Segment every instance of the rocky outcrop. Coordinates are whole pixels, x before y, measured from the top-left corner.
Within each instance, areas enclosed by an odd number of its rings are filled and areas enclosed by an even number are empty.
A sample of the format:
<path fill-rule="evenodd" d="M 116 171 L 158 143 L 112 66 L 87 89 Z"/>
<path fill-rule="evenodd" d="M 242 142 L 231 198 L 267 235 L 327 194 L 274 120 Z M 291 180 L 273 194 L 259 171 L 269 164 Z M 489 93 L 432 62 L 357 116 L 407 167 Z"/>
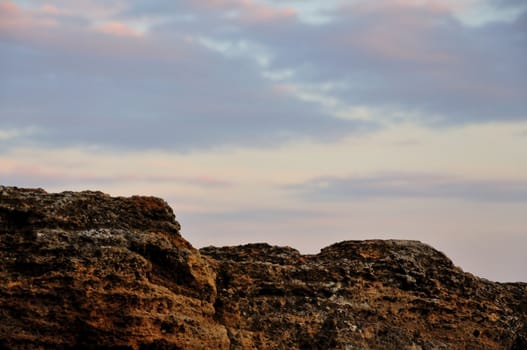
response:
<path fill-rule="evenodd" d="M 0 186 L 0 349 L 393 349 L 527 349 L 527 283 L 501 284 L 478 278 L 459 269 L 443 254 L 424 244 L 414 241 L 346 241 L 325 248 L 318 255 L 303 255 L 291 248 L 256 244 L 234 247 L 194 249 L 179 233 L 180 228 L 170 207 L 162 200 L 150 197 L 114 198 L 99 192 L 67 192 L 52 194 L 36 190 Z"/>
<path fill-rule="evenodd" d="M 229 341 L 225 327 L 216 322 L 214 305 L 216 296 L 215 273 L 196 249 L 180 236 L 178 224 L 170 207 L 163 200 L 149 197 L 114 198 L 99 192 L 48 194 L 41 190 L 25 190 L 0 187 L 0 336 L 0 348 L 17 349 L 229 349 Z"/>
<path fill-rule="evenodd" d="M 215 306 L 218 321 L 227 327 L 232 349 L 515 349 L 526 349 L 527 284 L 498 284 L 472 276 L 455 267 L 445 255 L 418 241 L 386 241 L 374 240 L 342 242 L 323 249 L 319 255 L 303 256 L 291 248 L 282 248 L 261 244 L 222 248 L 203 248 L 201 252 L 217 260 L 217 286 L 218 294 Z"/>

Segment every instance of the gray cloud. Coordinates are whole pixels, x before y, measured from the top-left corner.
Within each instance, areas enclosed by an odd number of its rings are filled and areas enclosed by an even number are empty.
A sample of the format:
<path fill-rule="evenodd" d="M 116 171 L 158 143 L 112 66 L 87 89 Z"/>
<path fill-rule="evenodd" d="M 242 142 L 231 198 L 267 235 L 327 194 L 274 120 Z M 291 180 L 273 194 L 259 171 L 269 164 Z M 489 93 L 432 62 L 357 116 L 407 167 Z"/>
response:
<path fill-rule="evenodd" d="M 51 28 L 44 34 L 25 31 L 1 36 L 0 50 L 2 82 L 0 86 L 0 117 L 8 128 L 34 127 L 40 131 L 34 137 L 35 142 L 56 145 L 66 144 L 103 145 L 131 148 L 166 148 L 183 151 L 220 145 L 268 146 L 298 138 L 312 138 L 320 140 L 334 140 L 354 132 L 363 132 L 372 129 L 373 123 L 352 122 L 334 118 L 318 106 L 292 98 L 276 89 L 272 83 L 262 78 L 255 62 L 241 58 L 229 58 L 203 47 L 185 35 L 173 30 L 162 29 L 144 38 L 113 37 L 87 30 L 68 21 L 57 28 Z"/>
<path fill-rule="evenodd" d="M 372 10 L 353 5 L 337 9 L 331 22 L 315 26 L 304 23 L 293 17 L 277 21 L 272 24 L 244 21 L 238 18 L 225 19 L 221 12 L 203 12 L 208 26 L 200 24 L 199 17 L 189 30 L 221 40 L 232 41 L 251 40 L 262 45 L 273 55 L 269 68 L 277 70 L 290 70 L 296 73 L 292 81 L 301 84 L 313 84 L 338 81 L 338 86 L 330 94 L 348 105 L 367 105 L 387 108 L 420 115 L 420 122 L 433 125 L 438 123 L 448 125 L 490 121 L 526 120 L 527 116 L 527 84 L 523 77 L 527 75 L 527 67 L 524 58 L 527 54 L 527 33 L 525 29 L 526 9 L 512 22 L 502 21 L 492 22 L 476 27 L 464 24 L 450 13 L 423 6 L 403 7 L 386 2 Z M 494 6 L 521 8 L 513 1 L 498 2 Z"/>
<path fill-rule="evenodd" d="M 523 77 L 527 75 L 527 67 L 524 58 L 527 54 L 527 31 L 520 27 L 525 15 L 512 23 L 493 23 L 480 27 L 467 27 L 446 13 L 432 13 L 423 9 L 387 9 L 375 12 L 354 14 L 351 8 L 339 13 L 336 21 L 323 27 L 310 27 L 297 23 L 289 23 L 282 29 L 273 29 L 260 34 L 270 47 L 279 44 L 276 65 L 280 68 L 309 67 L 311 81 L 343 81 L 342 87 L 334 91 L 335 95 L 348 104 L 382 106 L 421 114 L 421 122 L 427 124 L 439 122 L 443 124 L 454 124 L 495 120 L 527 119 L 527 84 Z M 280 39 L 276 40 L 278 32 L 282 33 Z"/>
<path fill-rule="evenodd" d="M 58 22 L 56 27 L 38 27 L 45 15 L 33 15 L 35 24 L 0 32 L 0 116 L 4 128 L 18 129 L 30 127 L 38 131 L 31 142 L 53 145 L 77 144 L 132 148 L 166 148 L 182 151 L 226 145 L 267 146 L 302 138 L 332 141 L 350 134 L 375 130 L 378 123 L 336 119 L 325 105 L 300 100 L 293 94 L 276 89 L 275 82 L 263 77 L 263 72 L 291 71 L 292 75 L 279 83 L 311 86 L 316 90 L 320 84 L 329 83 L 332 88 L 323 93 L 347 106 L 367 106 L 401 112 L 427 125 L 450 125 L 486 121 L 526 120 L 527 116 L 527 68 L 523 58 L 527 55 L 526 13 L 513 22 L 492 22 L 479 27 L 468 27 L 448 13 L 421 7 L 404 8 L 385 2 L 372 11 L 350 6 L 324 13 L 334 20 L 318 25 L 311 25 L 278 11 L 261 21 L 256 16 L 263 10 L 255 3 L 237 1 L 211 2 L 184 1 L 180 2 L 135 0 L 122 3 L 110 19 L 151 23 L 150 30 L 144 38 L 113 36 L 94 31 L 94 19 L 77 14 L 47 16 Z M 250 44 L 266 53 L 265 63 L 257 63 L 261 55 L 249 46 L 240 54 L 223 54 L 203 46 L 199 38 L 236 45 Z M 102 1 L 82 2 L 86 11 L 103 11 Z M 496 2 L 497 6 L 518 7 L 516 0 Z"/>
<path fill-rule="evenodd" d="M 312 200 L 331 201 L 348 201 L 361 200 L 367 198 L 452 198 L 475 201 L 527 201 L 527 181 L 489 180 L 477 180 L 465 179 L 448 176 L 425 174 L 388 174 L 368 177 L 322 177 L 313 179 L 304 183 L 290 185 L 286 187 L 297 194 Z"/>

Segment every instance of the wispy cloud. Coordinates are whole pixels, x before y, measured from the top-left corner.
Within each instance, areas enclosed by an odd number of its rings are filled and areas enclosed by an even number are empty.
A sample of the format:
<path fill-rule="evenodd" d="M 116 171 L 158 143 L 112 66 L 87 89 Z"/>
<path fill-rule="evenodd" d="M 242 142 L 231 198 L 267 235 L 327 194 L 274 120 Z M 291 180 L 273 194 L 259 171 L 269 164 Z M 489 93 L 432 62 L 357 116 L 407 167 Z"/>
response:
<path fill-rule="evenodd" d="M 129 25 L 125 23 L 117 21 L 110 21 L 95 26 L 95 30 L 99 31 L 102 33 L 119 36 L 141 37 L 143 34 Z"/>
<path fill-rule="evenodd" d="M 371 198 L 451 198 L 475 201 L 527 201 L 527 181 L 517 180 L 486 180 L 468 179 L 450 176 L 427 174 L 407 174 L 402 173 L 362 177 L 338 177 L 330 176 L 313 179 L 304 183 L 291 185 L 287 187 L 306 198 L 325 201 L 353 201 Z"/>

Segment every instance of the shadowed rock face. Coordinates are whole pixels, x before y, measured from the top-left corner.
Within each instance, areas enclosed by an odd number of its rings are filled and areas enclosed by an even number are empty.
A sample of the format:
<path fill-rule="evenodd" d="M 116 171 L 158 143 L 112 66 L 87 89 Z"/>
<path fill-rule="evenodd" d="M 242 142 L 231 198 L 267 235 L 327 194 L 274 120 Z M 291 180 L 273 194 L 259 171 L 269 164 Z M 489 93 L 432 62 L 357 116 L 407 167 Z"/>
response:
<path fill-rule="evenodd" d="M 99 192 L 49 194 L 42 191 L 0 186 L 0 349 L 365 349 L 527 349 L 527 283 L 502 284 L 480 279 L 455 267 L 447 257 L 430 247 L 417 241 L 346 241 L 324 248 L 318 255 L 303 255 L 291 248 L 256 244 L 234 247 L 194 249 L 179 233 L 180 228 L 170 207 L 162 200 L 150 197 L 114 198 Z"/>

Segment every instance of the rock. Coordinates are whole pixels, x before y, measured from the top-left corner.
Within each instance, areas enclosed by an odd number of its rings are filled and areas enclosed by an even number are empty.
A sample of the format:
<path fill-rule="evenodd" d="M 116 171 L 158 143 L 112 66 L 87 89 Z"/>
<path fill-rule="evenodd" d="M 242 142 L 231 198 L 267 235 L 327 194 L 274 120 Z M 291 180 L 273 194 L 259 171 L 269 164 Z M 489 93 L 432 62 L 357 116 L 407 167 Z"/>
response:
<path fill-rule="evenodd" d="M 163 200 L 149 197 L 114 198 L 99 192 L 90 192 L 50 194 L 43 191 L 0 187 L 0 338 L 0 348 L 15 349 L 229 349 L 229 341 L 225 327 L 214 320 L 215 284 L 215 273 L 196 249 L 179 235 L 179 226 L 171 209 Z"/>
<path fill-rule="evenodd" d="M 454 266 L 445 255 L 422 243 L 416 241 L 373 240 L 341 242 L 323 249 L 319 255 L 302 256 L 296 250 L 260 245 L 219 248 L 210 247 L 201 249 L 202 254 L 210 256 L 219 261 L 217 283 L 218 294 L 215 307 L 218 321 L 226 326 L 231 340 L 231 348 L 281 349 L 520 349 L 525 343 L 527 314 L 522 306 L 527 297 L 527 283 L 499 284 L 475 277 Z"/>
<path fill-rule="evenodd" d="M 495 283 L 465 273 L 441 253 L 418 241 L 346 241 L 324 248 L 318 255 L 302 255 L 293 248 L 272 246 L 263 243 L 232 247 L 194 249 L 179 233 L 180 228 L 171 209 L 163 200 L 150 197 L 113 198 L 100 192 L 66 192 L 51 195 L 43 190 L 0 187 L 0 349 L 399 349 L 429 350 L 436 349 L 527 349 L 527 283 Z"/>

